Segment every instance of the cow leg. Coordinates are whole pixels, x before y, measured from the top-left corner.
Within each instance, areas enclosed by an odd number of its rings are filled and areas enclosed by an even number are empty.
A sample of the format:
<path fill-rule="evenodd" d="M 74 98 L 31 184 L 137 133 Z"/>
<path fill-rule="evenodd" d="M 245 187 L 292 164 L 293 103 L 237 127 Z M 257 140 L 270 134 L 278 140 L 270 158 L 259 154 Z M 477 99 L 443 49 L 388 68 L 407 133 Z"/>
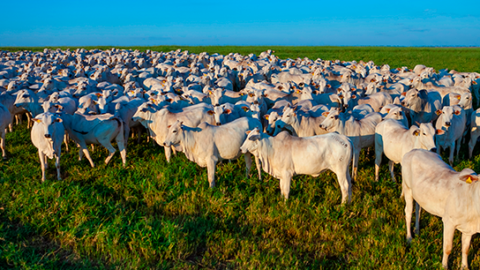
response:
<path fill-rule="evenodd" d="M 461 141 L 463 136 L 457 140 L 456 143 L 456 157 L 458 161 L 459 159 L 459 154 L 461 145 Z"/>
<path fill-rule="evenodd" d="M 60 180 L 61 180 L 60 167 L 60 156 L 55 155 L 56 159 L 55 164 L 57 172 L 57 179 Z"/>
<path fill-rule="evenodd" d="M 168 147 L 165 146 L 164 148 L 165 156 L 168 164 L 170 162 L 171 154 L 171 149 L 172 148 Z"/>
<path fill-rule="evenodd" d="M 174 146 L 172 144 L 171 148 L 173 156 L 174 155 L 176 155 L 176 150 Z"/>
<path fill-rule="evenodd" d="M 109 155 L 107 157 L 105 161 L 105 164 L 108 164 L 111 159 L 115 153 L 116 151 L 115 149 L 110 142 L 108 138 L 104 139 L 106 140 L 99 140 L 99 143 L 103 146 L 109 151 Z"/>
<path fill-rule="evenodd" d="M 65 133 L 64 138 L 64 142 L 66 147 L 66 151 L 69 151 L 68 144 L 69 139 L 68 134 L 69 133 Z"/>
<path fill-rule="evenodd" d="M 374 141 L 376 142 L 375 147 L 375 181 L 378 181 L 379 179 L 379 171 L 382 160 L 383 149 L 382 145 L 378 142 L 377 143 L 377 139 Z"/>
<path fill-rule="evenodd" d="M 352 175 L 352 177 L 354 181 L 356 180 L 358 167 L 360 151 L 362 149 L 356 149 L 360 147 L 355 147 L 355 150 L 353 158 Z"/>
<path fill-rule="evenodd" d="M 339 185 L 340 185 L 342 196 L 342 204 L 351 202 L 351 181 L 350 176 L 348 172 L 348 165 L 347 168 L 341 169 L 334 171 L 337 177 Z"/>
<path fill-rule="evenodd" d="M 469 150 L 469 157 L 471 160 L 473 153 L 473 151 L 477 141 L 478 137 L 478 136 L 477 132 L 473 132 L 472 131 L 471 136 L 468 146 Z"/>
<path fill-rule="evenodd" d="M 261 162 L 257 156 L 255 156 L 255 160 L 256 166 L 258 173 L 258 179 L 261 180 L 262 180 L 261 174 L 262 170 L 261 166 Z"/>
<path fill-rule="evenodd" d="M 412 240 L 411 229 L 411 221 L 413 209 L 413 203 L 414 203 L 412 191 L 411 190 L 406 188 L 404 184 L 402 189 L 403 189 L 405 201 L 406 202 L 405 211 L 406 226 L 407 234 L 407 241 L 409 244 Z"/>
<path fill-rule="evenodd" d="M 213 188 L 215 185 L 215 173 L 217 161 L 213 158 L 207 161 L 208 182 L 209 181 L 210 188 Z"/>
<path fill-rule="evenodd" d="M 45 180 L 45 159 L 44 155 L 39 148 L 38 152 L 41 166 L 42 176 L 41 181 L 44 182 Z"/>
<path fill-rule="evenodd" d="M 419 235 L 419 225 L 421 213 L 422 208 L 420 206 L 416 201 L 415 203 L 415 208 L 416 206 L 415 212 L 416 216 L 415 221 L 415 234 L 418 235 Z"/>
<path fill-rule="evenodd" d="M 244 154 L 245 161 L 246 165 L 246 178 L 249 178 L 250 170 L 251 170 L 252 160 L 251 153 L 248 153 L 248 152 Z"/>
<path fill-rule="evenodd" d="M 292 176 L 285 174 L 280 180 L 280 185 L 281 191 L 285 201 L 289 200 L 288 199 L 291 186 L 291 178 Z"/>
<path fill-rule="evenodd" d="M 455 142 L 452 142 L 449 147 L 450 148 L 449 157 L 449 162 L 450 166 L 453 166 L 454 157 L 455 147 Z"/>
<path fill-rule="evenodd" d="M 2 156 L 3 160 L 6 160 L 5 143 L 5 130 L 0 130 L 0 147 L 2 151 Z"/>
<path fill-rule="evenodd" d="M 45 154 L 44 156 L 44 159 L 45 169 L 48 169 L 48 158 Z"/>
<path fill-rule="evenodd" d="M 93 143 L 92 145 L 91 143 L 91 147 L 92 151 L 91 149 L 92 153 L 93 153 L 95 149 L 93 148 L 95 148 Z"/>
<path fill-rule="evenodd" d="M 29 128 L 33 127 L 33 124 L 31 120 L 31 116 L 29 112 L 26 113 L 27 119 L 27 128 Z"/>
<path fill-rule="evenodd" d="M 444 225 L 443 244 L 443 253 L 442 264 L 445 269 L 449 268 L 448 267 L 448 258 L 451 252 L 453 240 L 455 229 L 454 225 L 444 221 Z M 462 250 L 463 252 L 463 247 Z"/>
<path fill-rule="evenodd" d="M 19 125 L 19 121 L 21 125 L 21 118 L 19 116 L 21 115 L 17 114 L 15 116 L 15 124 L 18 125 Z"/>
<path fill-rule="evenodd" d="M 116 140 L 120 153 L 122 160 L 123 167 L 127 166 L 126 165 L 126 143 L 124 135 L 120 131 L 116 137 Z"/>
<path fill-rule="evenodd" d="M 83 151 L 83 155 L 84 153 L 86 157 L 90 163 L 91 167 L 95 167 L 95 166 L 92 159 L 91 159 L 87 146 L 85 142 L 81 142 L 79 143 L 80 149 L 80 151 Z M 81 154 L 79 159 L 81 160 Z"/>
<path fill-rule="evenodd" d="M 473 235 L 465 234 L 467 233 L 462 233 L 462 269 L 468 269 L 468 252 L 472 236 Z"/>
<path fill-rule="evenodd" d="M 392 180 L 394 181 L 392 182 L 396 182 L 394 171 L 394 167 L 395 163 L 391 160 L 389 160 L 389 168 Z"/>

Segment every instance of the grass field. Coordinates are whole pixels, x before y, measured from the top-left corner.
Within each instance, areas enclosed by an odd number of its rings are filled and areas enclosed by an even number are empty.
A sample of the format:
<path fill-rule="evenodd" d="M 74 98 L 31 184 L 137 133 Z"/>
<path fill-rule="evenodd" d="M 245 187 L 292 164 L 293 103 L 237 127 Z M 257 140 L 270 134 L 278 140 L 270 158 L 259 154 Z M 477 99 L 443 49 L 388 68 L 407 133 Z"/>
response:
<path fill-rule="evenodd" d="M 217 166 L 217 187 L 209 190 L 206 170 L 187 160 L 183 154 L 176 155 L 167 165 L 162 149 L 149 143 L 143 137 L 140 144 L 130 141 L 127 157 L 127 168 L 122 168 L 118 152 L 107 167 L 103 162 L 107 155 L 107 150 L 96 147 L 92 157 L 97 167 L 91 168 L 86 159 L 79 161 L 77 148 L 71 143 L 71 151 L 62 153 L 61 165 L 63 181 L 57 181 L 53 161 L 49 161 L 47 180 L 43 184 L 36 149 L 30 141 L 30 133 L 25 123 L 6 135 L 9 160 L 0 162 L 0 269 L 196 269 L 200 268 L 285 269 L 441 269 L 442 247 L 442 219 L 423 213 L 420 235 L 415 237 L 411 245 L 407 245 L 405 239 L 404 200 L 400 199 L 401 185 L 390 181 L 386 159 L 381 169 L 381 181 L 374 182 L 374 155 L 362 152 L 358 180 L 354 182 L 352 204 L 340 206 L 340 190 L 333 172 L 322 173 L 319 177 L 294 176 L 289 202 L 284 203 L 280 195 L 278 180 L 264 173 L 262 181 L 258 180 L 254 169 L 251 178 L 245 178 L 243 158 Z M 439 69 L 447 67 L 461 71 L 479 71 L 480 49 L 340 47 L 273 47 L 281 58 L 309 57 L 313 58 L 351 60 L 374 60 L 377 64 L 388 63 L 393 67 L 423 64 Z M 268 47 L 182 47 L 194 52 L 220 52 L 259 53 Z M 468 258 L 472 269 L 480 269 L 480 239 L 474 236 Z M 463 160 L 455 163 L 457 171 L 467 166 L 480 172 L 480 149 L 475 150 L 475 160 L 465 160 L 466 146 L 462 147 Z M 451 268 L 459 268 L 461 261 L 460 233 L 456 231 L 450 263 Z M 178 47 L 151 47 L 156 50 L 170 50 Z M 400 177 L 400 167 L 396 166 L 396 173 Z"/>

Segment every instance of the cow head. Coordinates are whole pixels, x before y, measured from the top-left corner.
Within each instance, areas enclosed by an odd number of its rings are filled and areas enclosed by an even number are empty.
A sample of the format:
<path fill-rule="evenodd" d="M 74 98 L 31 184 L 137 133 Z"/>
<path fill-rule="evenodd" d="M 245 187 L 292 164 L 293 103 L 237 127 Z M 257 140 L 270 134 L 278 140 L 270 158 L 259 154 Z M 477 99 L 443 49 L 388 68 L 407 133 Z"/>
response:
<path fill-rule="evenodd" d="M 245 132 L 247 133 L 247 137 L 240 149 L 241 150 L 244 155 L 248 152 L 249 152 L 253 154 L 257 151 L 259 147 L 260 141 L 262 135 L 259 129 L 258 128 L 254 128 L 253 130 Z"/>
<path fill-rule="evenodd" d="M 164 143 L 162 144 L 166 147 L 169 147 L 176 144 L 180 143 L 183 133 L 183 122 L 178 120 L 173 124 L 168 126 L 168 130 L 166 138 Z"/>
<path fill-rule="evenodd" d="M 325 117 L 325 118 L 321 124 L 320 123 L 320 128 L 330 132 L 334 131 L 338 125 L 339 121 L 340 114 L 339 110 L 332 108 L 330 111 L 322 113 L 322 116 Z"/>

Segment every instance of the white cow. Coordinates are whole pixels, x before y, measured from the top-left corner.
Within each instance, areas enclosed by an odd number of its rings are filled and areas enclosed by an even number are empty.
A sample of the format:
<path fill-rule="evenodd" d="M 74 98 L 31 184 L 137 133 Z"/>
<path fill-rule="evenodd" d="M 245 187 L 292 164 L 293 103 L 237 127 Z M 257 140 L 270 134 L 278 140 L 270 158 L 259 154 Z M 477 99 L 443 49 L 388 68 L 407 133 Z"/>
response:
<path fill-rule="evenodd" d="M 461 107 L 456 105 L 454 106 L 446 106 L 436 112 L 439 116 L 436 123 L 437 134 L 435 140 L 436 138 L 436 146 L 438 154 L 443 149 L 450 148 L 449 162 L 451 166 L 453 163 L 455 147 L 456 145 L 456 154 L 458 158 L 462 137 L 465 129 L 466 123 L 466 118 L 465 113 Z"/>
<path fill-rule="evenodd" d="M 84 115 L 77 112 L 74 115 L 62 114 L 62 117 L 64 125 L 71 138 L 80 146 L 79 151 L 79 160 L 81 160 L 84 153 L 93 168 L 95 166 L 88 151 L 87 144 L 100 144 L 106 148 L 109 152 L 109 154 L 105 161 L 105 165 L 110 161 L 116 151 L 111 142 L 114 138 L 117 143 L 121 155 L 123 166 L 126 164 L 126 148 L 124 134 L 124 125 L 122 120 L 110 114 L 94 115 Z"/>
<path fill-rule="evenodd" d="M 352 175 L 353 179 L 356 180 L 360 152 L 362 148 L 370 147 L 374 145 L 374 137 L 376 125 L 381 122 L 382 118 L 379 113 L 372 113 L 359 120 L 355 120 L 353 116 L 344 113 L 340 113 L 337 109 L 332 109 L 328 112 L 323 113 L 325 120 L 320 125 L 321 128 L 329 132 L 337 132 L 347 136 L 352 141 L 354 148 Z"/>
<path fill-rule="evenodd" d="M 31 132 L 31 141 L 38 150 L 42 173 L 42 182 L 45 181 L 45 170 L 48 166 L 47 157 L 51 159 L 55 158 L 55 162 L 57 173 L 57 179 L 61 180 L 60 168 L 61 146 L 65 133 L 63 122 L 59 115 L 48 112 L 46 112 L 36 116 L 33 120 L 34 122 Z"/>
<path fill-rule="evenodd" d="M 448 268 L 448 258 L 452 249 L 452 245 L 455 229 L 458 229 L 462 234 L 462 268 L 468 268 L 468 251 L 472 235 L 476 233 L 480 232 L 480 203 L 478 200 L 480 197 L 478 183 L 478 177 L 474 171 L 468 168 L 464 169 L 460 172 L 456 172 L 453 168 L 447 165 L 438 154 L 422 149 L 415 149 L 404 155 L 401 163 L 402 167 L 402 187 L 404 194 L 406 203 L 405 210 L 406 218 L 407 240 L 409 243 L 412 239 L 411 230 L 411 222 L 413 207 L 413 201 L 415 200 L 417 204 L 415 233 L 419 234 L 419 227 L 420 209 L 418 205 L 429 213 L 441 217 L 443 222 L 443 256 L 442 263 L 444 268 Z"/>
<path fill-rule="evenodd" d="M 302 138 L 293 136 L 284 131 L 273 138 L 257 129 L 250 131 L 247 138 L 241 147 L 241 151 L 245 153 L 249 152 L 259 159 L 264 171 L 275 177 L 280 179 L 280 185 L 281 193 L 287 201 L 291 184 L 291 180 L 294 175 L 303 174 L 317 176 L 326 169 L 333 171 L 336 175 L 341 189 L 342 197 L 342 203 L 351 202 L 351 180 L 348 172 L 353 153 L 353 146 L 350 140 L 345 136 L 334 133 Z"/>
<path fill-rule="evenodd" d="M 202 167 L 207 167 L 208 175 L 208 180 L 211 188 L 215 186 L 215 172 L 217 162 L 225 159 L 229 160 L 238 158 L 240 155 L 240 148 L 247 136 L 246 131 L 256 128 L 261 128 L 261 123 L 256 119 L 243 117 L 224 125 L 214 126 L 204 122 L 197 127 L 192 127 L 184 126 L 181 121 L 177 121 L 169 127 L 168 134 L 164 143 L 164 147 L 170 147 L 175 145 L 179 145 L 182 152 L 184 152 L 187 158 Z M 245 153 L 246 172 L 248 177 L 252 161 L 250 153 Z M 257 163 L 258 173 L 261 174 L 259 162 Z"/>
<path fill-rule="evenodd" d="M 473 152 L 473 151 L 477 142 L 477 141 L 480 136 L 480 109 L 478 109 L 472 113 L 471 118 L 471 126 L 470 130 L 471 134 L 469 144 L 468 142 L 469 153 L 469 157 L 471 160 Z"/>
<path fill-rule="evenodd" d="M 432 151 L 436 151 L 434 138 L 435 134 L 435 129 L 431 123 L 421 123 L 419 127 L 413 124 L 409 129 L 403 124 L 397 120 L 392 119 L 388 119 L 381 122 L 375 127 L 375 180 L 378 181 L 379 177 L 379 170 L 381 163 L 383 153 L 389 160 L 389 167 L 392 180 L 395 181 L 394 168 L 394 164 L 400 163 L 404 154 L 407 153 L 413 149 L 424 149 Z"/>
<path fill-rule="evenodd" d="M 2 152 L 2 158 L 6 160 L 5 145 L 5 140 L 6 130 L 7 126 L 10 126 L 12 121 L 12 116 L 10 112 L 7 107 L 0 103 L 0 145 Z"/>

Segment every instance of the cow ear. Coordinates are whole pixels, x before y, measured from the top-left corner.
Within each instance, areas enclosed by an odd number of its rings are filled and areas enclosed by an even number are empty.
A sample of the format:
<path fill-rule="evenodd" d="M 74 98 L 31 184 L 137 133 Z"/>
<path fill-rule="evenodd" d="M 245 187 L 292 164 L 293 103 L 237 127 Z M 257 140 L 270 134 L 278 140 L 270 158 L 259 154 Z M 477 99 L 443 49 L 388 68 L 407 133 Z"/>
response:
<path fill-rule="evenodd" d="M 247 136 L 251 131 L 252 130 L 247 130 L 249 131 L 246 131 Z"/>
<path fill-rule="evenodd" d="M 267 115 L 264 115 L 264 119 L 267 120 L 269 120 L 269 114 L 265 114 Z"/>
<path fill-rule="evenodd" d="M 225 109 L 223 113 L 226 114 L 230 114 L 231 112 L 231 110 L 230 109 L 226 109 L 226 111 Z"/>
<path fill-rule="evenodd" d="M 97 93 L 95 94 L 98 98 L 103 96 L 101 93 Z"/>
<path fill-rule="evenodd" d="M 419 136 L 420 134 L 420 130 L 419 129 L 415 129 L 413 132 L 414 137 L 415 136 Z"/>
<path fill-rule="evenodd" d="M 337 90 L 339 92 L 341 92 L 343 90 L 340 86 Z"/>
<path fill-rule="evenodd" d="M 461 111 L 459 110 L 455 110 L 454 114 L 455 112 L 455 115 L 460 115 Z"/>
<path fill-rule="evenodd" d="M 438 115 L 442 114 L 442 110 L 437 110 L 435 113 Z"/>
<path fill-rule="evenodd" d="M 60 123 L 64 121 L 60 118 L 56 118 L 58 119 L 55 119 L 55 123 L 56 122 Z"/>
<path fill-rule="evenodd" d="M 331 88 L 331 85 L 329 84 L 326 85 L 327 88 Z"/>
<path fill-rule="evenodd" d="M 341 94 L 340 94 L 337 96 L 341 99 L 343 99 L 343 95 Z"/>
<path fill-rule="evenodd" d="M 210 110 L 206 112 L 210 115 L 214 115 L 214 111 Z"/>
<path fill-rule="evenodd" d="M 438 135 L 442 135 L 446 132 L 445 131 L 440 129 L 436 129 L 436 133 L 434 134 Z"/>
<path fill-rule="evenodd" d="M 40 119 L 32 118 L 34 119 L 30 119 L 33 121 L 39 123 L 41 123 L 41 120 Z"/>
<path fill-rule="evenodd" d="M 246 113 L 249 109 L 247 106 L 243 106 L 242 108 Z"/>
<path fill-rule="evenodd" d="M 402 96 L 406 96 L 406 92 L 402 92 L 401 94 Z"/>
<path fill-rule="evenodd" d="M 167 128 L 169 129 L 171 126 L 172 125 L 168 125 Z"/>
<path fill-rule="evenodd" d="M 171 99 L 167 99 L 165 100 L 170 103 L 174 100 Z"/>
<path fill-rule="evenodd" d="M 479 178 L 477 175 L 473 175 L 469 174 L 471 175 L 466 175 L 460 176 L 460 180 L 465 182 L 469 184 L 470 184 L 475 181 L 478 181 L 479 179 Z"/>
<path fill-rule="evenodd" d="M 352 98 L 355 99 L 358 97 L 356 95 L 352 95 Z"/>
<path fill-rule="evenodd" d="M 329 113 L 328 110 L 327 112 L 324 112 L 323 111 L 322 116 L 327 117 Z"/>

